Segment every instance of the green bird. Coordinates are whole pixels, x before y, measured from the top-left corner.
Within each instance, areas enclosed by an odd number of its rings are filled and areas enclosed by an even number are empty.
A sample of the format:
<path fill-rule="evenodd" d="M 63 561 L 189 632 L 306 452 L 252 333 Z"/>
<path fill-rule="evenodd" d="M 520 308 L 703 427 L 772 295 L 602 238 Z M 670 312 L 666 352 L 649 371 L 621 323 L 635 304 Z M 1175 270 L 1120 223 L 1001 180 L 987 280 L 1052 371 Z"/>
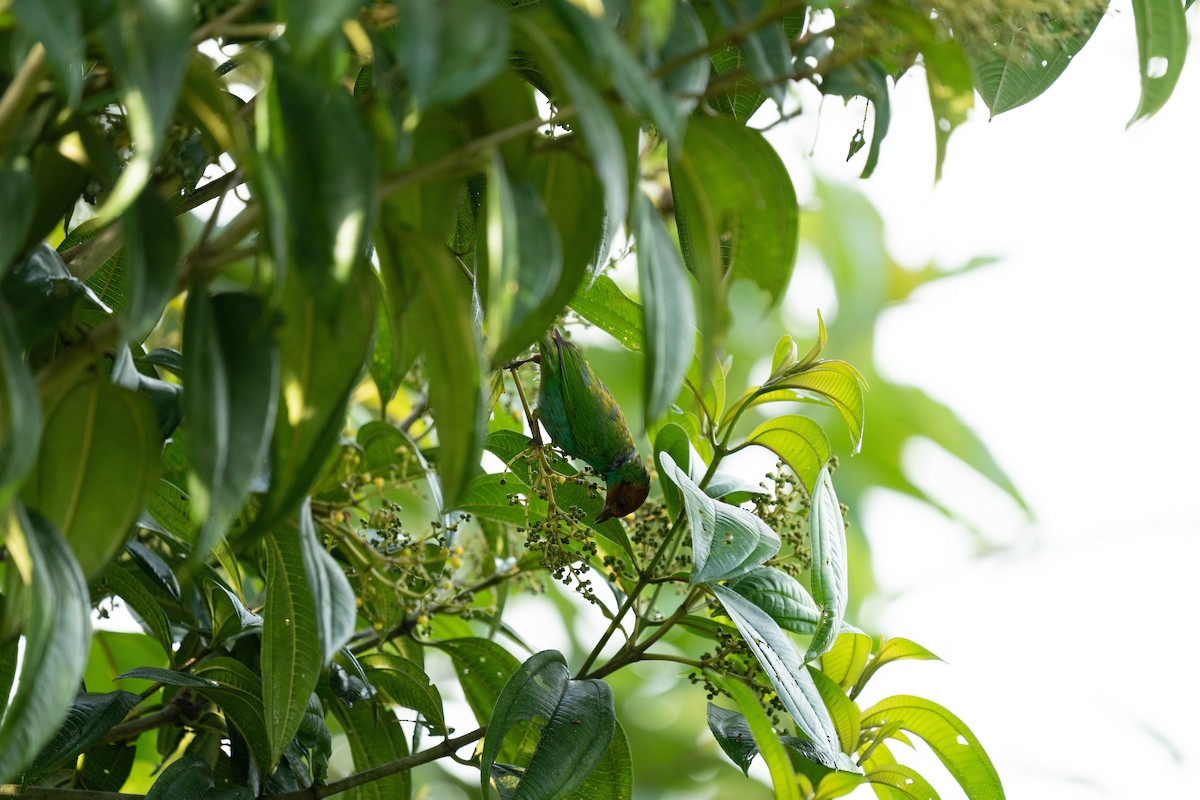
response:
<path fill-rule="evenodd" d="M 605 479 L 607 487 L 606 502 L 595 522 L 629 515 L 643 504 L 649 492 L 649 476 L 635 445 L 623 412 L 614 397 L 587 362 L 579 348 L 563 338 L 556 328 L 539 341 L 539 359 L 541 367 L 541 385 L 538 406 L 538 417 L 557 446 L 568 454 L 584 461 Z"/>

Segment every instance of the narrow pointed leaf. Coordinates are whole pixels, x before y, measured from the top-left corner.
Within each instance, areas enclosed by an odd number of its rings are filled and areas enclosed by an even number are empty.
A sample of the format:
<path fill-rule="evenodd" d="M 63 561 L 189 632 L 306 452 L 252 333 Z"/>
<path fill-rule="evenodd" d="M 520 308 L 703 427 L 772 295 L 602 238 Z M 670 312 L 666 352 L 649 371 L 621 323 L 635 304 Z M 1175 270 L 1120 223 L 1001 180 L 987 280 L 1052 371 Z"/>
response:
<path fill-rule="evenodd" d="M 113 220 L 133 203 L 152 177 L 154 166 L 165 139 L 166 127 L 175 109 L 191 49 L 188 45 L 192 17 L 190 5 L 182 0 L 118 0 L 117 8 L 104 28 L 103 36 L 121 101 L 126 113 L 126 123 L 131 140 L 138 143 L 109 196 L 97 213 L 101 219 Z"/>
<path fill-rule="evenodd" d="M 819 691 L 836 730 L 842 753 L 852 755 L 858 747 L 861 730 L 861 714 L 857 705 L 849 698 L 835 681 L 809 664 L 808 671 Z"/>
<path fill-rule="evenodd" d="M 675 464 L 688 464 L 690 470 L 691 454 L 691 445 L 687 432 L 677 423 L 669 423 L 660 428 L 654 439 L 653 449 L 655 462 L 664 499 L 671 517 L 674 518 L 683 508 L 681 491 L 673 479 L 668 476 L 663 465 L 663 456 L 667 454 Z"/>
<path fill-rule="evenodd" d="M 169 205 L 152 189 L 145 189 L 123 217 L 125 299 L 126 330 L 132 338 L 139 340 L 151 331 L 158 322 L 167 303 L 174 294 L 179 260 L 181 255 L 181 239 L 175 215 Z"/>
<path fill-rule="evenodd" d="M 866 664 L 859 678 L 855 681 L 851 697 L 857 696 L 869 680 L 882 666 L 895 661 L 907 659 L 928 660 L 942 660 L 936 655 L 916 642 L 900 637 L 885 640 L 868 665 Z"/>
<path fill-rule="evenodd" d="M 906 800 L 939 800 L 939 795 L 930 783 L 912 768 L 899 764 L 894 764 L 870 769 L 865 776 L 865 780 L 870 783 L 891 788 L 892 796 Z"/>
<path fill-rule="evenodd" d="M 445 724 L 442 700 L 439 690 L 431 681 L 428 675 L 415 663 L 401 657 L 385 653 L 372 653 L 363 657 L 361 662 L 368 680 L 390 702 L 419 712 L 427 722 L 444 731 Z"/>
<path fill-rule="evenodd" d="M 9 562 L 6 574 L 5 597 L 9 605 L 28 609 L 21 628 L 25 644 L 15 693 L 10 696 L 0 722 L 0 782 L 11 782 L 33 759 L 54 734 L 73 702 L 87 662 L 91 641 L 90 600 L 86 582 L 70 548 L 51 522 L 36 514 L 29 513 L 17 502 L 5 514 L 5 545 Z"/>
<path fill-rule="evenodd" d="M 877 726 L 898 721 L 901 728 L 918 736 L 926 742 L 946 767 L 967 795 L 975 800 L 1003 800 L 1005 795 L 999 776 L 979 741 L 965 724 L 945 708 L 928 700 L 914 696 L 896 695 L 880 702 L 863 712 L 862 723 L 864 727 Z"/>
<path fill-rule="evenodd" d="M 264 715 L 266 723 L 269 753 L 268 766 L 276 763 L 299 728 L 311 694 L 316 687 L 322 665 L 322 649 L 318 631 L 316 598 L 309 578 L 300 531 L 276 531 L 265 540 L 267 553 L 266 602 L 263 615 L 262 662 Z"/>
<path fill-rule="evenodd" d="M 794 187 L 781 158 L 761 134 L 725 117 L 692 116 L 680 147 L 672 148 L 669 154 L 670 179 L 676 206 L 676 218 L 684 260 L 699 284 L 698 315 L 703 348 L 702 363 L 707 362 L 719 343 L 725 326 L 724 283 L 727 272 L 750 279 L 767 292 L 772 303 L 778 302 L 787 287 L 795 262 L 799 231 L 798 206 Z"/>
<path fill-rule="evenodd" d="M 720 585 L 710 585 L 712 590 L 734 623 L 775 689 L 782 703 L 797 725 L 800 732 L 815 748 L 815 753 L 823 765 L 832 769 L 856 769 L 839 750 L 836 728 L 825 707 L 818 690 L 791 641 L 784 632 L 766 613 L 738 594 Z"/>
<path fill-rule="evenodd" d="M 812 555 L 811 582 L 813 597 L 822 612 L 804 661 L 812 661 L 829 650 L 842 626 L 849 595 L 845 527 L 840 507 L 827 467 L 823 467 L 818 477 L 812 498 L 809 520 L 809 536 Z"/>
<path fill-rule="evenodd" d="M 173 642 L 169 622 L 160 602 L 140 580 L 116 563 L 110 563 L 100 577 L 101 585 L 106 586 L 113 594 L 122 598 L 130 610 L 134 612 L 168 656 L 173 653 Z"/>
<path fill-rule="evenodd" d="M 833 679 L 844 689 L 850 689 L 859 680 L 871 654 L 872 644 L 871 638 L 865 634 L 854 632 L 846 632 L 839 635 L 832 646 L 821 658 L 822 671 Z M 856 692 L 850 695 L 856 696 Z"/>
<path fill-rule="evenodd" d="M 748 777 L 748 771 L 754 757 L 759 751 L 745 717 L 740 713 L 717 706 L 710 702 L 707 707 L 707 719 L 709 728 L 724 752 Z"/>
<path fill-rule="evenodd" d="M 7 304 L 0 298 L 0 407 L 0 515 L 7 508 L 9 501 L 36 461 L 42 427 L 41 408 L 33 376 L 23 359 L 19 342 Z"/>
<path fill-rule="evenodd" d="M 634 352 L 643 352 L 645 339 L 642 310 L 638 304 L 625 295 L 612 279 L 606 275 L 600 275 L 588 286 L 582 286 L 570 302 L 571 308 L 584 318 L 610 335 L 623 346 Z"/>
<path fill-rule="evenodd" d="M 185 374 L 184 411 L 187 420 L 192 512 L 201 526 L 194 556 L 203 559 L 223 538 L 250 495 L 250 487 L 268 455 L 277 406 L 279 379 L 279 353 L 272 339 L 271 319 L 262 300 L 251 294 L 229 293 L 210 296 L 199 286 L 189 293 L 185 316 L 183 357 Z"/>
<path fill-rule="evenodd" d="M 692 302 L 691 288 L 678 253 L 666 230 L 657 210 L 645 195 L 638 191 L 634 208 L 634 234 L 638 244 L 638 267 L 645 335 L 647 345 L 643 381 L 644 409 L 644 425 L 648 426 L 663 414 L 679 393 L 693 358 L 695 342 L 695 314 Z"/>
<path fill-rule="evenodd" d="M 436 646 L 449 654 L 452 660 L 466 699 L 479 723 L 487 724 L 499 696 L 511 676 L 520 666 L 520 662 L 512 654 L 495 642 L 480 638 L 461 638 L 439 642 Z"/>
<path fill-rule="evenodd" d="M 456 507 L 479 466 L 484 432 L 481 346 L 473 321 L 471 287 L 445 247 L 422 237 L 412 236 L 406 240 L 406 265 L 421 276 L 420 295 L 416 312 L 422 328 L 426 332 L 424 361 L 429 380 L 429 400 L 438 435 L 439 451 L 437 466 L 444 498 L 443 512 Z"/>
<path fill-rule="evenodd" d="M 344 422 L 346 405 L 368 358 L 377 305 L 371 275 L 362 269 L 342 294 L 334 311 L 325 313 L 300 281 L 285 283 L 283 306 L 289 310 L 276 332 L 280 355 L 280 396 L 271 447 L 271 484 L 255 524 L 262 531 L 297 508 L 336 442 Z"/>
<path fill-rule="evenodd" d="M 787 415 L 773 418 L 756 427 L 746 439 L 746 443 L 759 445 L 770 449 L 791 468 L 807 489 L 812 491 L 819 473 L 831 455 L 831 448 L 827 437 L 819 425 L 809 418 L 796 415 Z"/>
<path fill-rule="evenodd" d="M 327 665 L 349 640 L 355 631 L 357 610 L 356 597 L 343 569 L 324 547 L 318 537 L 309 502 L 307 497 L 300 510 L 299 540 L 308 590 L 316 613 L 316 628 L 321 666 Z"/>
<path fill-rule="evenodd" d="M 1129 125 L 1158 111 L 1170 97 L 1181 74 L 1188 47 L 1188 33 L 1184 10 L 1178 0 L 1134 0 L 1133 7 L 1138 46 L 1141 81 L 1141 98 Z"/>

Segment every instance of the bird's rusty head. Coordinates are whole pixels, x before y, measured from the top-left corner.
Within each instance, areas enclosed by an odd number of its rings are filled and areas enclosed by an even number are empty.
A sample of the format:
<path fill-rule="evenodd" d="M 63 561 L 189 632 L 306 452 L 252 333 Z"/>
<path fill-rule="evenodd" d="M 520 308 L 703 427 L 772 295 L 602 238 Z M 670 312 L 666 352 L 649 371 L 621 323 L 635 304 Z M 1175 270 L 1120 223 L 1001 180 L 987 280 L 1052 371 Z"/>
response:
<path fill-rule="evenodd" d="M 649 492 L 649 476 L 639 458 L 635 457 L 607 475 L 607 493 L 605 505 L 595 521 L 598 524 L 613 518 L 624 517 L 638 509 L 645 501 Z"/>

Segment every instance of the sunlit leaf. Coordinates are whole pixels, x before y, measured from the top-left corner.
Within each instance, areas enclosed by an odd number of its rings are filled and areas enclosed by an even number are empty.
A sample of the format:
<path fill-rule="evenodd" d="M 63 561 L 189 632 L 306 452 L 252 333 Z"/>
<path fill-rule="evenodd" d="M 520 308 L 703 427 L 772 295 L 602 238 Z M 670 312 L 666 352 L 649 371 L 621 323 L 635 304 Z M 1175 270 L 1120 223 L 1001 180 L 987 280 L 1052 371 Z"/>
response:
<path fill-rule="evenodd" d="M 862 713 L 863 727 L 877 726 L 898 721 L 901 728 L 915 734 L 925 741 L 946 767 L 967 795 L 975 800 L 1004 800 L 1004 793 L 999 776 L 979 741 L 963 722 L 942 706 L 919 697 L 899 695 L 884 699 Z"/>
<path fill-rule="evenodd" d="M 602 274 L 588 287 L 582 285 L 569 304 L 579 315 L 610 335 L 626 348 L 634 352 L 642 352 L 645 338 L 641 307 L 622 292 L 612 279 Z"/>
<path fill-rule="evenodd" d="M 10 782 L 25 768 L 54 734 L 74 701 L 87 660 L 91 642 L 90 599 L 85 579 L 71 551 L 52 523 L 37 514 L 28 513 L 20 503 L 14 503 L 5 515 L 5 545 L 8 562 L 5 578 L 5 629 L 19 628 L 25 640 L 15 692 L 9 697 L 0 724 L 0 781 Z M 11 618 L 16 608 L 26 608 L 26 615 L 18 621 Z"/>
<path fill-rule="evenodd" d="M 813 394 L 834 406 L 845 420 L 851 435 L 852 455 L 858 453 L 862 446 L 865 417 L 865 405 L 864 398 L 865 380 L 850 364 L 840 360 L 821 360 L 776 379 L 768 380 L 762 388 L 774 390 L 782 388 L 792 389 Z"/>
<path fill-rule="evenodd" d="M 769 615 L 784 629 L 800 634 L 811 635 L 816 631 L 821 614 L 820 609 L 806 589 L 790 575 L 774 567 L 762 566 L 730 581 L 727 586 Z"/>
<path fill-rule="evenodd" d="M 815 484 L 818 474 L 830 457 L 831 449 L 825 433 L 816 422 L 806 417 L 795 415 L 785 415 L 770 419 L 756 427 L 745 439 L 747 445 L 755 444 L 768 448 L 784 461 L 810 491 Z"/>
<path fill-rule="evenodd" d="M 885 640 L 869 663 L 865 665 L 860 675 L 854 683 L 850 696 L 855 698 L 873 675 L 883 666 L 892 662 L 906 659 L 929 660 L 942 660 L 936 655 L 916 642 L 900 637 Z"/>
<path fill-rule="evenodd" d="M 644 425 L 648 426 L 662 415 L 678 394 L 693 358 L 695 317 L 690 286 L 675 246 L 669 236 L 657 210 L 645 195 L 638 191 L 634 204 L 634 234 L 638 244 L 638 268 L 644 324 L 644 333 L 647 346 L 643 382 L 644 408 Z"/>
<path fill-rule="evenodd" d="M 870 637 L 864 634 L 855 632 L 843 632 L 838 636 L 833 645 L 821 658 L 822 671 L 836 682 L 844 689 L 850 689 L 859 679 L 871 653 L 872 641 Z M 852 693 L 852 697 L 857 693 Z"/>
<path fill-rule="evenodd" d="M 896 797 L 906 800 L 939 800 L 939 795 L 930 783 L 914 769 L 900 764 L 894 764 L 870 769 L 866 772 L 865 780 L 870 783 L 888 787 Z"/>
<path fill-rule="evenodd" d="M 843 691 L 833 679 L 809 664 L 808 671 L 819 691 L 837 733 L 842 753 L 853 754 L 858 747 L 861 730 L 861 714 L 859 708 Z"/>

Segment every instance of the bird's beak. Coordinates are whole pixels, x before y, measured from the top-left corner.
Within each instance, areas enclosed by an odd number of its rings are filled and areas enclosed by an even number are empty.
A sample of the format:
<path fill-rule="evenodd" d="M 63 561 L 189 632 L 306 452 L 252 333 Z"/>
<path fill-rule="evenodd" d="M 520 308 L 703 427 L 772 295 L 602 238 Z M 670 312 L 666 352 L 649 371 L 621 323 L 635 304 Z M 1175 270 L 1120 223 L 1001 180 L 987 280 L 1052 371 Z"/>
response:
<path fill-rule="evenodd" d="M 595 519 L 594 524 L 600 524 L 616 516 L 606 505 Z"/>

